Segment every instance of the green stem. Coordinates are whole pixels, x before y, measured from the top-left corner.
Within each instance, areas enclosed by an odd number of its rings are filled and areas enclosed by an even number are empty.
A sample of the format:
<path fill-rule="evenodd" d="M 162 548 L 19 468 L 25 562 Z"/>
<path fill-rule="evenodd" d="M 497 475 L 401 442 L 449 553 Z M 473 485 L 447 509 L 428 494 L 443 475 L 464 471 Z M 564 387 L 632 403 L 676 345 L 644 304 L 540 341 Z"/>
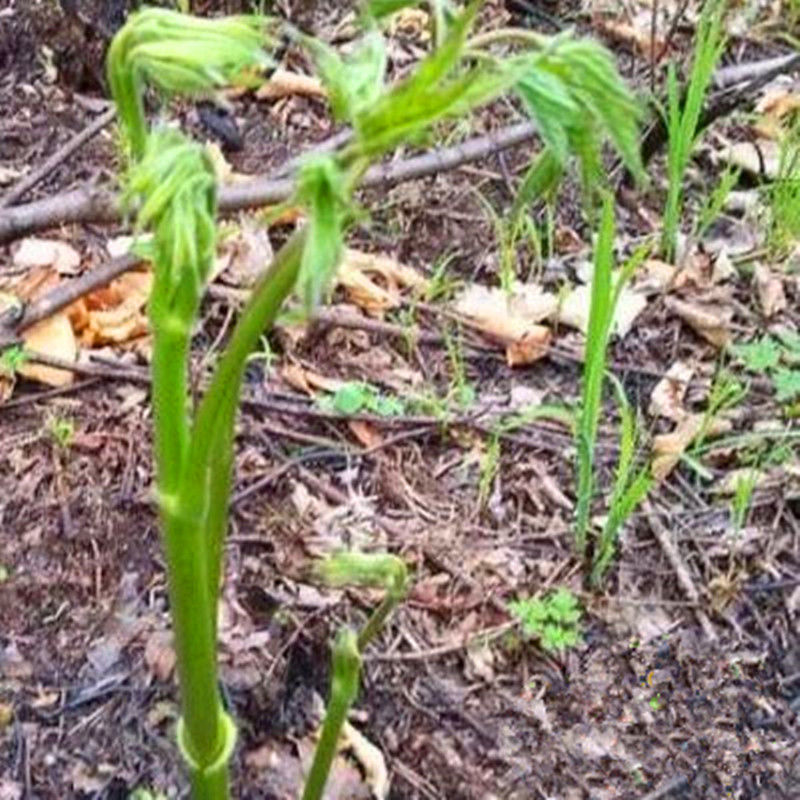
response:
<path fill-rule="evenodd" d="M 551 37 L 529 30 L 514 28 L 500 28 L 475 35 L 466 42 L 465 49 L 479 49 L 500 42 L 515 42 L 527 45 L 537 50 L 545 49 L 553 41 Z"/>
<path fill-rule="evenodd" d="M 219 719 L 218 729 L 221 746 L 217 759 L 207 766 L 203 767 L 196 762 L 188 751 L 186 740 L 186 727 L 179 721 L 178 732 L 178 744 L 184 758 L 189 767 L 192 790 L 191 794 L 192 800 L 226 800 L 229 796 L 229 776 L 228 765 L 234 750 L 236 741 L 236 728 L 231 718 L 223 712 Z"/>
<path fill-rule="evenodd" d="M 358 692 L 360 678 L 361 658 L 358 646 L 358 640 L 353 630 L 343 629 L 338 634 L 333 650 L 333 673 L 330 697 L 322 729 L 310 771 L 306 780 L 302 800 L 321 800 L 336 751 L 341 730 Z"/>
<path fill-rule="evenodd" d="M 128 51 L 131 35 L 127 27 L 123 27 L 110 44 L 106 62 L 106 72 L 109 85 L 120 119 L 120 131 L 127 136 L 127 142 L 130 148 L 130 155 L 134 161 L 141 159 L 144 153 L 147 136 L 147 129 L 140 82 L 128 64 Z"/>
<path fill-rule="evenodd" d="M 176 490 L 186 451 L 186 369 L 189 345 L 188 327 L 182 330 L 178 326 L 156 324 L 153 363 L 153 394 L 156 468 L 164 546 L 168 569 L 169 594 L 182 703 L 182 714 L 186 724 L 185 749 L 199 765 L 215 762 L 221 748 L 219 736 L 221 705 L 218 692 L 213 618 L 214 606 L 207 590 L 207 565 L 203 537 L 202 517 L 193 509 L 181 505 Z"/>
<path fill-rule="evenodd" d="M 222 547 L 226 524 L 231 481 L 232 458 L 225 456 L 232 449 L 235 419 L 240 389 L 248 357 L 266 328 L 270 326 L 293 287 L 298 273 L 305 239 L 305 231 L 299 231 L 294 234 L 275 256 L 272 263 L 255 288 L 236 325 L 227 348 L 217 366 L 209 388 L 197 409 L 186 468 L 180 489 L 180 504 L 188 508 L 208 508 L 204 534 L 208 555 L 207 590 L 211 597 L 216 597 L 219 589 L 222 559 Z"/>

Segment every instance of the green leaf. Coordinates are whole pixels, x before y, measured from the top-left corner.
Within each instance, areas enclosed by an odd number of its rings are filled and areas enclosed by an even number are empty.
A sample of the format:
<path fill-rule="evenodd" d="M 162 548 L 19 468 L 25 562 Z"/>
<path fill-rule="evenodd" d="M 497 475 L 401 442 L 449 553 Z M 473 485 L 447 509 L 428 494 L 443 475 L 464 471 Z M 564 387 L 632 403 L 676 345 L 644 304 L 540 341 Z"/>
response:
<path fill-rule="evenodd" d="M 342 59 L 334 49 L 315 37 L 303 37 L 303 41 L 313 54 L 321 78 L 327 89 L 334 114 L 338 119 L 345 119 L 353 123 L 357 115 L 369 109 L 377 101 L 383 90 L 387 59 L 384 39 L 378 30 L 371 30 L 363 37 L 355 51 L 347 59 Z"/>
<path fill-rule="evenodd" d="M 344 219 L 348 204 L 345 183 L 345 176 L 333 156 L 319 156 L 307 160 L 299 170 L 296 200 L 307 208 L 309 213 L 308 235 L 301 262 L 297 283 L 307 315 L 319 304 L 333 277 L 340 261 L 344 240 Z"/>
<path fill-rule="evenodd" d="M 421 0 L 369 0 L 366 5 L 365 12 L 373 18 L 378 19 L 387 16 L 405 8 L 411 7 L 415 8 L 422 5 Z"/>
<path fill-rule="evenodd" d="M 800 361 L 800 335 L 795 331 L 786 329 L 777 331 L 777 335 L 785 349 L 783 355 L 784 361 L 793 364 Z"/>
<path fill-rule="evenodd" d="M 785 368 L 779 368 L 774 372 L 773 379 L 776 390 L 776 399 L 781 402 L 794 400 L 800 397 L 800 370 Z"/>
<path fill-rule="evenodd" d="M 745 368 L 752 372 L 761 373 L 774 368 L 779 364 L 781 356 L 781 348 L 770 336 L 765 336 L 755 342 L 735 345 L 731 347 L 732 353 L 744 363 Z"/>
<path fill-rule="evenodd" d="M 528 112 L 537 124 L 544 139 L 560 162 L 565 162 L 569 149 L 581 158 L 585 181 L 591 181 L 600 176 L 600 148 L 606 138 L 612 142 L 631 171 L 641 177 L 643 173 L 639 152 L 638 127 L 642 110 L 620 76 L 612 57 L 606 49 L 591 40 L 576 40 L 564 36 L 554 39 L 551 46 L 531 60 L 530 72 L 518 82 L 516 88 Z"/>
<path fill-rule="evenodd" d="M 435 121 L 454 111 L 459 101 L 484 72 L 480 70 L 474 70 L 461 77 L 448 80 L 449 75 L 460 59 L 466 38 L 480 4 L 479 0 L 473 0 L 462 14 L 455 20 L 441 46 L 421 62 L 411 76 L 378 99 L 372 108 L 364 110 L 354 122 L 361 153 L 367 156 L 375 156 L 390 149 L 398 143 L 416 137 Z"/>
<path fill-rule="evenodd" d="M 350 415 L 358 413 L 366 408 L 370 399 L 370 395 L 368 387 L 362 383 L 354 382 L 349 382 L 337 389 L 332 398 L 333 407 L 338 413 Z"/>
<path fill-rule="evenodd" d="M 529 635 L 538 635 L 542 630 L 549 616 L 547 607 L 544 601 L 540 599 L 528 598 L 524 598 L 510 602 L 508 606 L 509 611 L 522 623 L 524 632 Z"/>
<path fill-rule="evenodd" d="M 552 594 L 548 603 L 550 618 L 560 623 L 574 624 L 578 622 L 581 616 L 581 611 L 576 597 L 568 590 L 561 588 Z"/>

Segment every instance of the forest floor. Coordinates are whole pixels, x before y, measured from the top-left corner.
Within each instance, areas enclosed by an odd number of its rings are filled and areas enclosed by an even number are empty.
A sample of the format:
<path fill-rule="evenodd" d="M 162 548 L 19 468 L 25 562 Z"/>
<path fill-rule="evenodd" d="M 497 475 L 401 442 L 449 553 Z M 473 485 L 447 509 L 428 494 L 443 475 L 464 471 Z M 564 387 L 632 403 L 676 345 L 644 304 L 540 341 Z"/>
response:
<path fill-rule="evenodd" d="M 361 195 L 369 216 L 349 238 L 353 279 L 341 282 L 323 319 L 303 330 L 281 325 L 252 361 L 237 439 L 236 477 L 220 621 L 222 683 L 241 732 L 234 767 L 237 797 L 295 799 L 329 682 L 329 642 L 342 623 L 361 620 L 376 598 L 369 592 L 330 590 L 308 577 L 311 559 L 341 545 L 399 553 L 414 572 L 410 595 L 370 651 L 351 726 L 378 750 L 369 750 L 355 735 L 339 760 L 327 797 L 463 799 L 800 798 L 800 496 L 795 395 L 771 371 L 733 356 L 729 345 L 800 332 L 800 250 L 776 245 L 764 220 L 765 174 L 743 174 L 715 223 L 687 245 L 679 267 L 649 259 L 633 287 L 671 268 L 670 286 L 649 292 L 628 330 L 611 341 L 610 363 L 643 423 L 645 448 L 668 460 L 647 500 L 626 523 L 612 570 L 601 590 L 590 590 L 573 544 L 574 446 L 565 427 L 532 421 L 492 443 L 499 419 L 534 403 L 579 401 L 583 336 L 559 324 L 542 358 L 511 368 L 503 349 L 454 314 L 454 299 L 471 286 L 498 287 L 503 257 L 489 206 L 503 219 L 535 141 L 450 170 Z M 138 788 L 177 798 L 185 781 L 173 742 L 177 695 L 161 552 L 153 501 L 144 273 L 136 270 L 57 317 L 79 343 L 79 360 L 71 372 L 31 370 L 0 378 L 0 798 L 126 798 Z M 44 0 L 0 0 L 0 197 L 109 107 L 102 86 L 103 31 L 116 23 L 83 4 L 82 23 Z M 653 80 L 661 95 L 666 61 L 689 62 L 696 19 L 694 3 L 582 4 L 553 1 L 527 17 L 519 3 L 487 2 L 482 26 L 529 25 L 549 34 L 570 26 L 607 44 L 633 86 L 649 89 L 652 13 L 660 57 Z M 296 94 L 261 100 L 250 93 L 228 98 L 242 141 L 216 140 L 236 175 L 268 175 L 292 156 L 336 133 L 324 99 Z M 30 301 L 109 262 L 126 225 L 68 224 L 34 234 L 64 249 L 26 238 L 0 247 L 0 288 Z M 221 346 L 250 280 L 295 223 L 265 226 L 254 213 L 228 220 L 225 269 L 208 294 L 194 346 L 198 372 Z M 517 277 L 558 293 L 579 283 L 594 241 L 576 188 L 567 186 L 551 211 L 534 211 L 542 252 L 526 243 L 513 254 Z M 763 96 L 772 91 L 795 111 L 800 104 L 797 74 L 783 75 L 713 124 L 698 147 L 686 184 L 686 231 L 719 181 L 726 146 L 753 140 L 770 113 Z M 570 589 L 582 605 L 581 644 L 561 654 L 548 653 L 523 635 L 507 604 L 560 587 Z M 19 201 L 27 202 L 93 183 L 112 186 L 118 159 L 111 124 L 51 171 Z M 663 147 L 649 160 L 650 185 L 617 192 L 617 250 L 622 258 L 659 229 L 664 195 Z M 791 53 L 780 37 L 772 3 L 736 5 L 722 68 Z M 283 3 L 294 22 L 341 42 L 347 40 L 350 3 Z M 604 514 L 617 454 L 616 412 L 609 396 L 599 438 L 597 516 Z M 443 132 L 452 141 L 499 130 L 521 118 L 514 105 L 500 103 Z M 411 15 L 391 33 L 392 69 L 401 70 L 425 52 L 425 28 Z M 169 111 L 200 137 L 212 138 L 192 105 L 180 102 Z M 340 407 L 342 384 L 364 394 L 354 414 Z M 290 49 L 283 66 L 299 73 L 310 68 Z M 53 327 L 46 325 L 34 349 L 47 349 Z M 378 785 L 383 765 L 391 782 L 387 795 Z"/>

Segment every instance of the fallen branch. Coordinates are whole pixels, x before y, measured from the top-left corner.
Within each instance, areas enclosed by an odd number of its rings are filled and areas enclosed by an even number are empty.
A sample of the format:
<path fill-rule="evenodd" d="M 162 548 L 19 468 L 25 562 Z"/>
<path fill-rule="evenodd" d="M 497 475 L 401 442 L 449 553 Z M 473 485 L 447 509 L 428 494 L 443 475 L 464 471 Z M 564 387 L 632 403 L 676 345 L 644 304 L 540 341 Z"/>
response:
<path fill-rule="evenodd" d="M 0 244 L 37 231 L 72 223 L 118 223 L 123 217 L 118 195 L 105 188 L 85 187 L 43 200 L 4 209 L 0 214 Z M 377 165 L 367 172 L 362 182 L 362 187 L 386 186 L 456 168 L 462 164 L 520 144 L 532 139 L 536 132 L 535 124 L 528 122 L 514 125 L 495 133 L 473 138 L 452 147 L 433 150 L 419 156 L 387 164 Z M 219 198 L 219 212 L 228 213 L 278 203 L 288 198 L 293 191 L 294 181 L 288 178 L 277 179 L 265 177 L 221 188 Z"/>
<path fill-rule="evenodd" d="M 718 119 L 722 118 L 755 102 L 758 92 L 777 76 L 800 69 L 800 53 L 787 56 L 723 68 L 715 73 L 712 83 L 717 89 L 707 100 L 698 124 L 698 132 L 703 131 Z M 646 165 L 668 141 L 668 134 L 664 118 L 659 115 L 647 132 L 641 144 L 640 150 L 643 161 Z"/>

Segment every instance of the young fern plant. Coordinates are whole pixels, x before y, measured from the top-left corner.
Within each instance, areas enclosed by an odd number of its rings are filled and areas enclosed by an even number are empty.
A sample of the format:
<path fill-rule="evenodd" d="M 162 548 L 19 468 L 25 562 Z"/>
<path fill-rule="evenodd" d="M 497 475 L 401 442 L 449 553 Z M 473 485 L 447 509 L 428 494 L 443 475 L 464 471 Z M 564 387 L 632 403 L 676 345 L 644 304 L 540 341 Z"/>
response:
<path fill-rule="evenodd" d="M 304 206 L 309 221 L 287 240 L 251 292 L 200 401 L 191 408 L 187 380 L 191 337 L 215 252 L 217 191 L 212 165 L 201 147 L 174 130 L 147 127 L 142 95 L 147 85 L 168 93 L 199 93 L 246 76 L 245 70 L 270 63 L 263 49 L 273 43 L 278 26 L 266 18 L 245 16 L 205 20 L 162 9 L 148 9 L 132 14 L 109 48 L 107 71 L 129 160 L 125 197 L 137 214 L 136 230 L 154 233 L 147 252 L 155 273 L 149 311 L 153 332 L 152 390 L 157 497 L 166 561 L 181 700 L 177 742 L 190 774 L 193 800 L 225 800 L 229 795 L 229 761 L 235 746 L 236 727 L 220 700 L 216 662 L 217 610 L 233 468 L 235 422 L 245 365 L 289 295 L 297 289 L 307 313 L 323 298 L 341 256 L 346 231 L 358 214 L 352 196 L 369 163 L 400 144 L 414 142 L 443 119 L 456 118 L 518 86 L 522 79 L 543 72 L 566 92 L 574 109 L 592 108 L 602 117 L 604 113 L 593 91 L 608 90 L 619 100 L 627 92 L 601 47 L 578 47 L 569 37 L 543 41 L 538 49 L 501 59 L 464 59 L 465 42 L 481 1 L 474 0 L 458 15 L 441 2 L 436 47 L 402 83 L 385 86 L 386 51 L 368 4 L 364 18 L 368 29 L 360 46 L 346 61 L 325 45 L 296 32 L 292 34 L 314 54 L 337 116 L 353 128 L 353 139 L 339 152 L 307 158 L 298 171 L 294 204 Z M 320 798 L 343 720 L 357 692 L 361 652 L 405 592 L 405 571 L 396 559 L 379 561 L 350 553 L 328 567 L 329 578 L 384 585 L 388 593 L 360 635 L 341 634 L 334 649 L 333 692 L 319 747 L 304 798 Z M 568 146 L 599 146 L 590 127 Z M 537 111 L 542 125 L 559 114 L 545 106 Z"/>

